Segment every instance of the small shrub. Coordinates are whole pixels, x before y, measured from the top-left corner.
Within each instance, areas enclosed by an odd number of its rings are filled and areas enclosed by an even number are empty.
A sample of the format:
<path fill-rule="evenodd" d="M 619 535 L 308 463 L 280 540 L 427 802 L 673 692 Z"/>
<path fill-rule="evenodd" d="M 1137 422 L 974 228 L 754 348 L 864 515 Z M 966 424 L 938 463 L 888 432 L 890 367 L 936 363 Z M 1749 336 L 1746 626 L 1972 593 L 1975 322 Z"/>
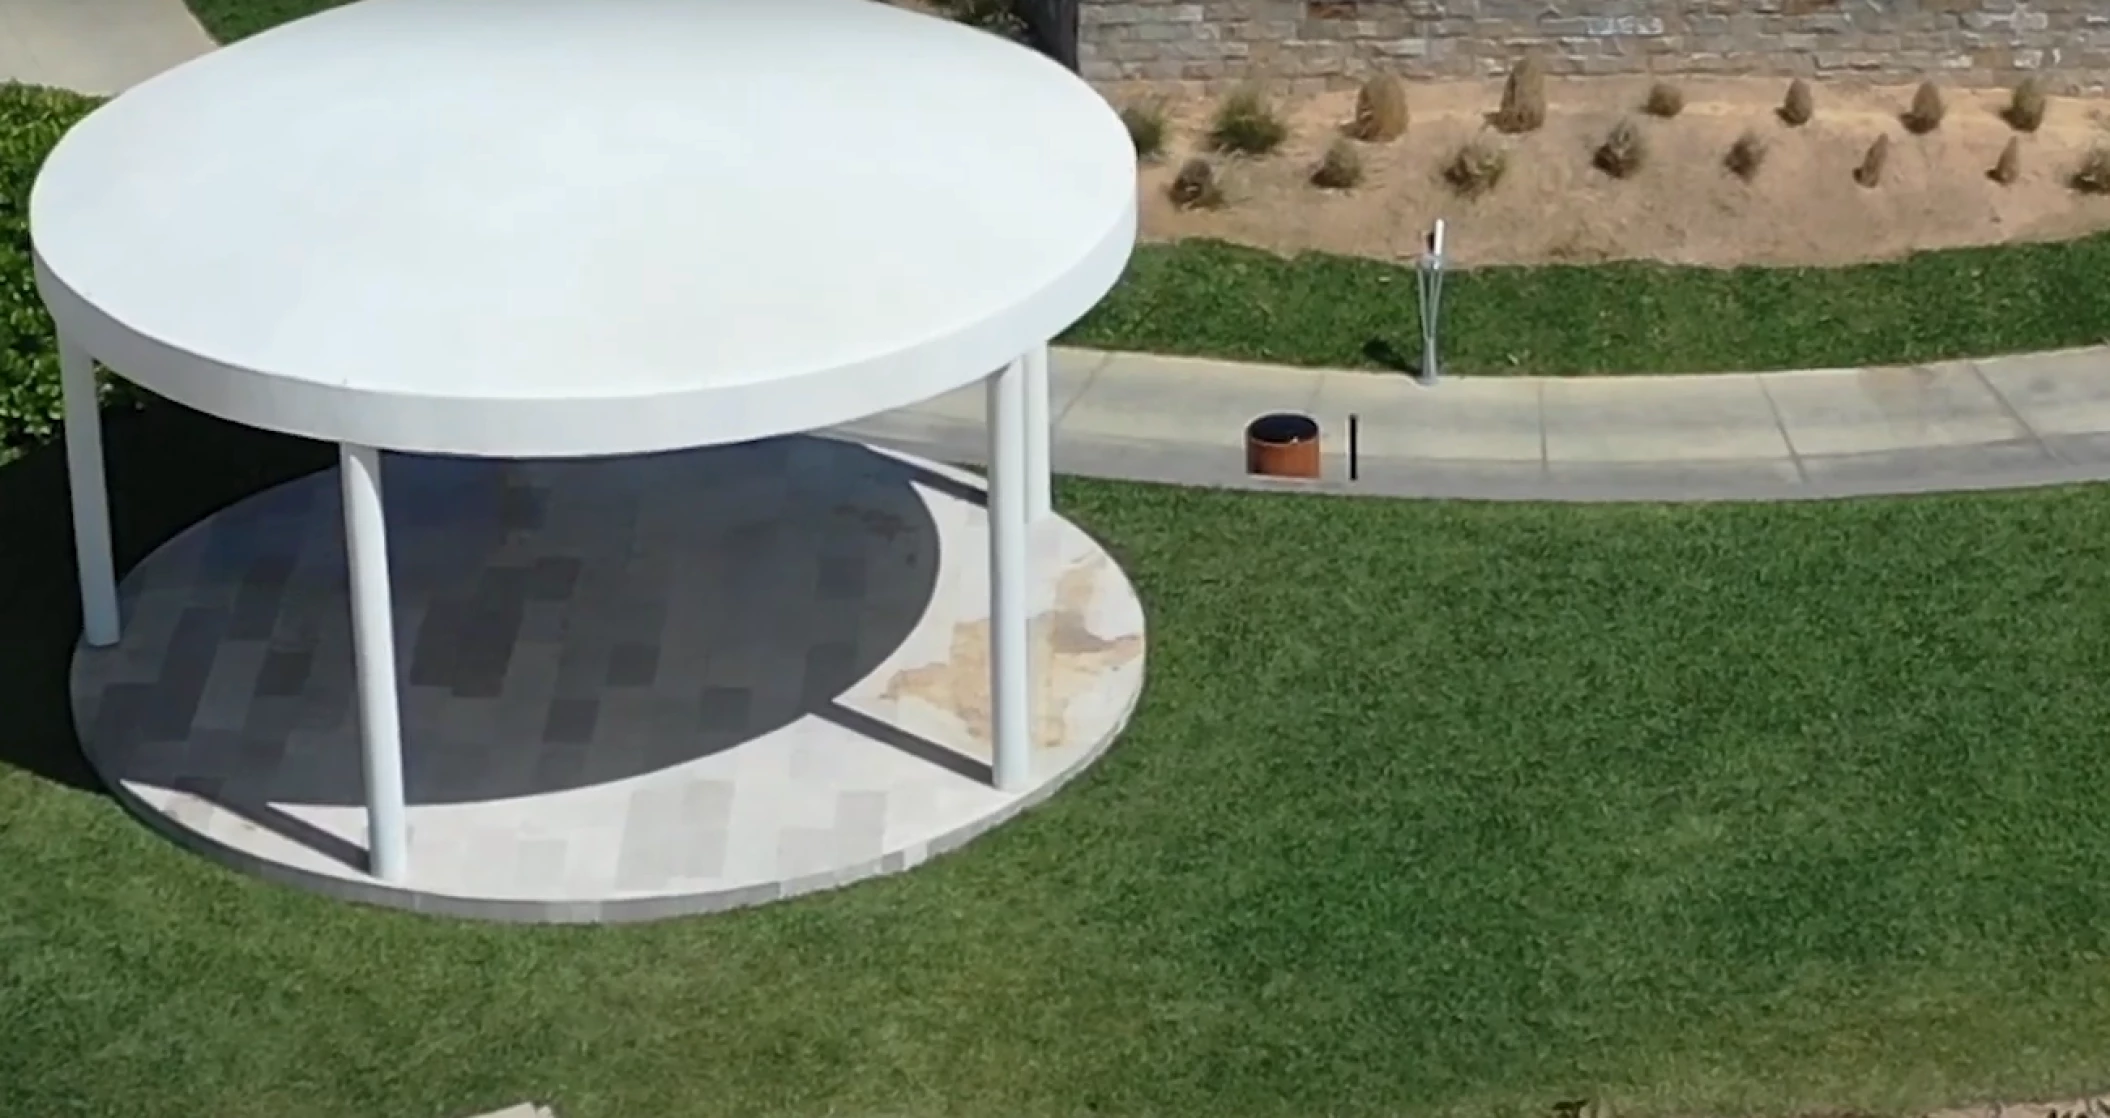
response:
<path fill-rule="evenodd" d="M 1209 137 L 1211 147 L 1220 152 L 1257 157 L 1272 153 L 1287 139 L 1288 127 L 1258 86 L 1246 85 L 1230 93 L 1217 110 Z"/>
<path fill-rule="evenodd" d="M 1643 102 L 1642 110 L 1649 115 L 1663 119 L 1669 119 L 1678 116 L 1686 105 L 1682 91 L 1670 83 L 1658 82 L 1651 86 Z"/>
<path fill-rule="evenodd" d="M 50 151 L 66 131 L 99 103 L 94 98 L 33 86 L 0 84 L 0 289 L 5 291 L 9 306 L 0 320 L 0 463 L 57 434 L 64 413 L 54 326 L 36 292 L 31 263 L 27 200 L 34 180 Z M 136 391 L 106 379 L 101 383 L 105 402 L 138 402 Z"/>
<path fill-rule="evenodd" d="M 2020 137 L 2011 137 L 1993 166 L 1987 173 L 1989 180 L 2004 186 L 2014 184 L 2020 177 Z"/>
<path fill-rule="evenodd" d="M 1646 140 L 1640 129 L 1631 119 L 1621 119 L 1594 152 L 1593 165 L 1615 179 L 1626 179 L 1637 173 L 1646 163 L 1648 152 Z"/>
<path fill-rule="evenodd" d="M 1938 88 L 1930 81 L 1921 84 L 1916 91 L 1909 108 L 1900 117 L 1901 122 L 1908 131 L 1915 135 L 1925 135 L 1938 129 L 1945 116 L 1945 106 Z"/>
<path fill-rule="evenodd" d="M 2000 115 L 2017 132 L 2034 133 L 2041 127 L 2048 108 L 2048 97 L 2042 81 L 2033 75 L 2023 79 L 2012 91 L 2009 103 Z"/>
<path fill-rule="evenodd" d="M 2077 192 L 2093 195 L 2110 195 L 2110 147 L 2096 146 L 2084 156 L 2069 180 L 2069 185 Z"/>
<path fill-rule="evenodd" d="M 1362 183 L 1364 176 L 1364 168 L 1360 157 L 1353 145 L 1345 140 L 1335 140 L 1329 147 L 1311 175 L 1311 183 L 1322 188 L 1334 190 L 1351 190 Z"/>
<path fill-rule="evenodd" d="M 1854 181 L 1865 188 L 1873 189 L 1879 185 L 1886 166 L 1890 143 L 1889 136 L 1884 134 L 1878 136 L 1868 149 L 1863 159 L 1853 172 Z"/>
<path fill-rule="evenodd" d="M 1814 99 L 1812 90 L 1808 82 L 1802 79 L 1795 79 L 1790 83 L 1783 104 L 1777 109 L 1777 114 L 1784 123 L 1792 127 L 1799 127 L 1808 123 L 1814 117 Z"/>
<path fill-rule="evenodd" d="M 1756 133 L 1746 130 L 1734 141 L 1724 158 L 1724 167 L 1739 179 L 1747 183 L 1753 181 L 1762 166 L 1767 152 L 1766 144 Z"/>
<path fill-rule="evenodd" d="M 1537 55 L 1528 53 L 1515 64 L 1508 76 L 1499 109 L 1488 119 L 1493 126 L 1504 133 L 1519 134 L 1535 131 L 1544 125 L 1547 114 L 1544 68 Z"/>
<path fill-rule="evenodd" d="M 1120 116 L 1130 135 L 1138 158 L 1147 161 L 1156 159 L 1163 154 L 1169 131 L 1167 118 L 1163 105 L 1155 100 L 1128 105 L 1120 110 Z"/>
<path fill-rule="evenodd" d="M 1197 157 L 1189 160 L 1180 168 L 1168 189 L 1168 196 L 1174 205 L 1182 209 L 1221 208 L 1225 200 L 1213 166 L 1204 158 Z"/>
<path fill-rule="evenodd" d="M 1443 168 L 1442 176 L 1455 192 L 1468 199 L 1478 198 L 1493 190 L 1499 183 L 1506 171 L 1507 157 L 1502 150 L 1481 140 L 1473 140 L 1463 144 Z"/>
<path fill-rule="evenodd" d="M 1384 72 L 1364 81 L 1358 93 L 1355 115 L 1349 127 L 1349 134 L 1359 140 L 1376 143 L 1389 142 L 1403 135 L 1408 127 L 1409 115 L 1404 86 L 1396 76 Z"/>

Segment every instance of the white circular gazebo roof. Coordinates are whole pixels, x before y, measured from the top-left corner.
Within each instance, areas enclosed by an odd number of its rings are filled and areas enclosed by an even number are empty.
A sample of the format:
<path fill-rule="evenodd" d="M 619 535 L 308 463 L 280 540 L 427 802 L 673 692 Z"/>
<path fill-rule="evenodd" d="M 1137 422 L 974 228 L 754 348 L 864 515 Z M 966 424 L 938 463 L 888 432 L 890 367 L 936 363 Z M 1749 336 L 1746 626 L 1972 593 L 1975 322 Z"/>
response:
<path fill-rule="evenodd" d="M 177 401 L 254 426 L 386 449 L 518 457 L 627 453 L 744 440 L 831 425 L 926 398 L 977 379 L 1062 331 L 1101 298 L 1125 266 L 1135 235 L 1134 149 L 1112 108 L 1058 64 L 988 34 L 865 0 L 362 0 L 235 44 L 133 88 L 83 121 L 58 144 L 32 192 L 31 221 L 40 289 L 67 337 L 130 379 Z"/>

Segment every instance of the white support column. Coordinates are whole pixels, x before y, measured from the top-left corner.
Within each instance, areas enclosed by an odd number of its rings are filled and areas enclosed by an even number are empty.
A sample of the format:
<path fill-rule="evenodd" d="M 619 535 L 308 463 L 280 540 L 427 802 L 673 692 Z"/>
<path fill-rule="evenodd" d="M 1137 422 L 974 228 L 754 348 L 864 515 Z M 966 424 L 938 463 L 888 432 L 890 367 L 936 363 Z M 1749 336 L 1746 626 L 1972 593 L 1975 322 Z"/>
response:
<path fill-rule="evenodd" d="M 1032 746 L 1029 621 L 1030 448 L 1032 437 L 1028 358 L 1008 365 L 987 380 L 987 422 L 989 439 L 988 510 L 991 596 L 990 609 L 991 734 L 994 784 L 1000 791 L 1021 791 L 1031 780 Z"/>
<path fill-rule="evenodd" d="M 1052 414 L 1049 359 L 1049 347 L 1043 344 L 1027 352 L 1023 359 L 1025 378 L 1025 443 L 1026 503 L 1030 520 L 1036 524 L 1052 515 L 1052 471 L 1051 466 Z"/>
<path fill-rule="evenodd" d="M 355 669 L 368 821 L 368 871 L 375 879 L 400 883 L 407 873 L 408 847 L 400 719 L 380 453 L 376 448 L 342 444 L 339 452 L 348 562 Z"/>
<path fill-rule="evenodd" d="M 107 647 L 120 641 L 121 623 L 116 589 L 98 394 L 92 356 L 62 336 L 58 343 L 64 410 L 64 430 L 84 636 L 90 646 Z"/>

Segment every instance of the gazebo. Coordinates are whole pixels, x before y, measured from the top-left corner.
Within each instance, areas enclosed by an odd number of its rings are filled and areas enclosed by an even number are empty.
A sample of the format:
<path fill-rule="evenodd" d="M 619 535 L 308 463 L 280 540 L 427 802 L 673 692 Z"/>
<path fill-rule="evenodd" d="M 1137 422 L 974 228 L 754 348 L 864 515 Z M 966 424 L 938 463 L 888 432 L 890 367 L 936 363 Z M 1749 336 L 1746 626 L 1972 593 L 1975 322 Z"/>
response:
<path fill-rule="evenodd" d="M 594 460 L 755 445 L 837 425 L 984 382 L 989 421 L 986 506 L 991 814 L 1006 813 L 1036 784 L 1030 618 L 1049 524 L 1049 340 L 1100 300 L 1125 267 L 1137 230 L 1133 148 L 1115 113 L 1087 85 L 1032 51 L 971 29 L 866 0 L 678 4 L 657 0 L 360 0 L 240 42 L 139 85 L 88 116 L 52 152 L 30 199 L 37 282 L 59 332 L 84 628 L 76 700 L 104 703 L 115 680 L 168 671 L 166 645 L 118 670 L 105 657 L 129 643 L 113 564 L 94 376 L 98 363 L 165 398 L 242 424 L 336 443 L 364 818 L 366 897 L 417 891 L 405 765 L 403 609 L 390 575 L 397 500 L 423 501 L 428 533 L 471 518 L 491 489 L 384 500 L 383 475 L 435 479 L 460 460 Z M 86 750 L 111 781 L 105 732 L 83 725 Z M 671 483 L 639 482 L 646 501 Z"/>

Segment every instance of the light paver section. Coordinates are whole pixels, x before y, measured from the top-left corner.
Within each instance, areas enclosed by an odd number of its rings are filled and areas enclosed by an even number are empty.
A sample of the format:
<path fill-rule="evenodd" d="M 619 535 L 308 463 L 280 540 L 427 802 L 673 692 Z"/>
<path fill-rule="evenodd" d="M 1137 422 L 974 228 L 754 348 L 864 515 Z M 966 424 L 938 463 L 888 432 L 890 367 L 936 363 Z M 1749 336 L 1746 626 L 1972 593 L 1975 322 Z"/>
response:
<path fill-rule="evenodd" d="M 1516 382 L 1495 378 L 1460 379 L 1428 387 L 1403 376 L 1343 371 L 1323 373 L 1316 405 L 1317 418 L 1339 432 L 1352 414 L 1358 418 L 1361 451 L 1374 459 L 1459 460 L 1537 463 L 1545 456 L 1545 430 L 1542 415 L 1541 386 L 1536 382 Z"/>
<path fill-rule="evenodd" d="M 1049 365 L 1050 415 L 1059 419 L 1076 403 L 1106 360 L 1106 355 L 1072 350 L 1052 351 Z M 974 384 L 946 393 L 917 407 L 918 413 L 954 422 L 981 424 L 984 419 L 987 396 L 986 386 Z"/>
<path fill-rule="evenodd" d="M 2099 349 L 2083 349 L 1982 360 L 1976 363 L 1980 374 L 2026 426 L 2040 436 L 2095 435 L 2110 432 L 2110 355 Z"/>
<path fill-rule="evenodd" d="M 1098 369 L 1087 388 L 1065 411 L 1058 429 L 1093 437 L 1132 441 L 1172 441 L 1210 444 L 1220 441 L 1225 430 L 1236 439 L 1251 419 L 1270 412 L 1311 412 L 1316 404 L 1321 379 L 1307 370 L 1259 365 L 1227 365 L 1193 359 L 1122 353 L 1110 355 Z"/>
<path fill-rule="evenodd" d="M 1757 377 L 1746 373 L 1639 378 L 1551 379 L 1544 381 L 1542 402 L 1547 460 L 1580 463 L 1678 463 L 1763 460 L 1789 461 L 1791 453 L 1779 419 Z"/>
<path fill-rule="evenodd" d="M 114 94 L 215 48 L 182 0 L 5 0 L 0 3 L 0 80 L 56 87 L 89 94 Z"/>
<path fill-rule="evenodd" d="M 1079 530 L 1057 519 L 1039 530 L 1032 630 L 1037 652 L 1035 782 L 1014 795 L 990 787 L 987 522 L 979 481 L 957 471 L 821 438 L 802 437 L 642 458 L 523 463 L 403 456 L 386 458 L 412 856 L 402 889 L 368 877 L 340 504 L 333 471 L 291 482 L 217 513 L 156 550 L 122 584 L 127 629 L 120 646 L 76 652 L 72 692 L 86 755 L 128 805 L 180 842 L 252 872 L 356 899 L 484 918 L 559 921 L 644 919 L 763 901 L 909 867 L 1034 803 L 1095 758 L 1124 726 L 1143 682 L 1143 611 L 1117 564 Z"/>
<path fill-rule="evenodd" d="M 1074 370 L 1060 391 L 1053 460 L 1061 472 L 1173 483 L 1391 496 L 1584 501 L 1655 500 L 1776 500 L 2044 485 L 2110 478 L 2110 355 L 2093 348 L 1904 368 L 1593 378 L 1455 377 L 1428 386 L 1395 374 L 1056 350 L 1056 367 Z M 1318 482 L 1279 482 L 1244 475 L 1242 430 L 1248 418 L 1273 410 L 1306 410 L 1323 426 L 1326 477 Z M 958 395 L 941 408 L 916 407 L 848 428 L 905 449 L 961 463 L 981 461 L 979 402 Z M 1359 418 L 1359 475 L 1349 480 L 1347 427 L 1351 414 Z"/>
<path fill-rule="evenodd" d="M 2030 438 L 2029 432 L 1969 362 L 1953 362 L 1915 367 L 1813 371 L 1767 374 L 1761 377 L 1778 410 L 1789 441 L 1799 455 L 1807 457 L 1934 449 L 2007 442 Z"/>

